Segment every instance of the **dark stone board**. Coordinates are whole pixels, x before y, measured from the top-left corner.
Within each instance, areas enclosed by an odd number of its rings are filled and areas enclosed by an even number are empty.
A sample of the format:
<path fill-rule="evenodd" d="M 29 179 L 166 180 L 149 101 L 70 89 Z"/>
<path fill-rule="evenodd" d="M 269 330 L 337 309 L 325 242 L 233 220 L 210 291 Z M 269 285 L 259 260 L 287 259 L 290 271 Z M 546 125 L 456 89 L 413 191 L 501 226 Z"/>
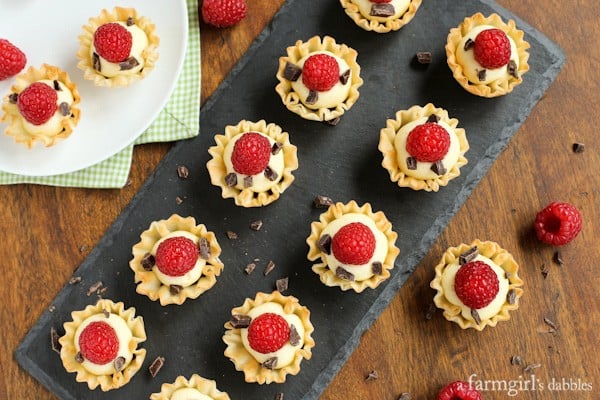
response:
<path fill-rule="evenodd" d="M 83 281 L 75 285 L 66 284 L 52 303 L 54 311 L 44 313 L 15 352 L 20 365 L 61 399 L 145 399 L 181 374 L 188 377 L 195 373 L 217 381 L 220 389 L 228 392 L 232 399 L 269 399 L 281 390 L 290 399 L 317 399 L 358 344 L 360 337 L 386 306 L 503 149 L 557 75 L 565 61 L 562 51 L 542 34 L 492 1 L 450 0 L 424 1 L 413 21 L 396 33 L 378 34 L 361 30 L 344 14 L 337 0 L 314 2 L 307 0 L 289 0 L 201 110 L 201 136 L 176 144 L 75 273 Z M 316 194 L 328 195 L 337 201 L 370 202 L 375 210 L 383 210 L 399 234 L 398 244 L 401 250 L 390 279 L 378 288 L 357 294 L 322 285 L 306 257 L 310 225 L 321 213 L 311 205 Z M 291 284 L 286 294 L 294 295 L 311 310 L 316 344 L 311 361 L 303 361 L 300 375 L 288 377 L 284 384 L 261 385 L 244 383 L 244 377 L 224 355 L 223 324 L 230 318 L 230 310 L 259 291 L 271 292 L 276 279 L 288 276 Z M 96 295 L 86 296 L 89 286 L 99 280 L 108 288 L 103 296 L 133 306 L 144 318 L 148 339 L 143 345 L 148 351 L 142 370 L 123 388 L 105 393 L 90 390 L 63 369 L 59 356 L 50 349 L 49 329 L 54 326 L 62 334 L 62 323 L 70 319 L 70 313 L 96 301 Z M 164 307 L 135 292 L 132 272 L 128 266 L 133 245 L 152 220 L 165 219 L 173 213 L 193 216 L 215 233 L 223 249 L 221 258 L 226 267 L 213 288 L 196 300 Z M 240 119 L 274 121 L 290 134 L 291 142 L 298 147 L 299 166 L 294 184 L 275 203 L 261 208 L 247 209 L 235 206 L 231 199 L 221 199 L 220 189 L 211 185 L 205 165 L 214 134 L 223 133 L 225 125 L 235 125 Z M 470 147 L 461 175 L 435 194 L 398 187 L 380 165 L 382 157 L 377 148 L 379 131 L 397 110 L 429 102 L 446 109 L 466 131 Z M 305 120 L 286 110 L 275 91 L 278 59 L 297 40 L 326 34 L 356 49 L 364 83 L 359 100 L 336 127 Z M 493 99 L 479 98 L 464 91 L 453 79 L 446 64 L 444 47 L 448 31 L 477 11 L 514 19 L 531 45 L 530 70 L 524 77 L 524 82 L 509 95 Z M 417 51 L 432 51 L 433 63 L 423 70 L 410 65 Z M 166 357 L 165 366 L 153 380 L 146 369 L 157 355 Z M 175 170 L 182 163 L 190 169 L 189 179 L 181 180 Z M 259 259 L 257 270 L 248 277 L 242 269 L 254 259 Z M 265 277 L 261 271 L 270 259 L 277 263 L 274 271 Z M 260 231 L 249 230 L 249 222 L 260 219 L 265 223 Z M 229 240 L 225 233 L 229 230 L 239 233 L 238 240 Z M 176 204 L 177 196 L 184 202 Z"/>

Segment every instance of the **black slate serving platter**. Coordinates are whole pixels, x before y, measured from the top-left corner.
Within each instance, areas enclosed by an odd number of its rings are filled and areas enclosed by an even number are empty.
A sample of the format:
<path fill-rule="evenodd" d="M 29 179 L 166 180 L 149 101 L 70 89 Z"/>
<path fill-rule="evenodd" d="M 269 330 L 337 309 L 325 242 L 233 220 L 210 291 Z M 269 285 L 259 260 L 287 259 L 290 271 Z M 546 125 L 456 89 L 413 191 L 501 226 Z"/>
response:
<path fill-rule="evenodd" d="M 338 1 L 288 0 L 243 58 L 201 110 L 201 136 L 176 144 L 74 274 L 83 279 L 77 284 L 66 284 L 52 303 L 51 311 L 45 312 L 17 348 L 15 356 L 20 365 L 61 399 L 145 399 L 181 374 L 188 377 L 195 373 L 217 381 L 220 389 L 228 392 L 232 399 L 270 399 L 280 390 L 289 399 L 317 399 L 358 344 L 359 338 L 383 310 L 512 137 L 559 72 L 566 59 L 560 49 L 534 28 L 490 0 L 440 0 L 423 2 L 413 21 L 396 33 L 378 34 L 361 30 L 344 13 Z M 374 210 L 383 210 L 400 236 L 397 243 L 401 250 L 390 279 L 378 288 L 358 294 L 324 286 L 311 270 L 305 241 L 310 232 L 310 225 L 322 211 L 311 207 L 316 194 L 328 195 L 337 201 L 371 202 Z M 277 279 L 289 276 L 289 289 L 284 293 L 295 296 L 311 310 L 316 344 L 311 361 L 304 361 L 299 376 L 289 376 L 284 384 L 261 385 L 244 383 L 244 378 L 223 355 L 223 324 L 230 318 L 230 310 L 259 291 L 271 292 Z M 142 370 L 123 388 L 109 392 L 91 391 L 63 369 L 59 356 L 50 347 L 50 327 L 62 334 L 62 323 L 70 319 L 70 313 L 98 300 L 96 294 L 86 295 L 90 286 L 100 280 L 106 289 L 102 297 L 123 302 L 144 317 L 148 340 L 143 344 L 148 353 Z M 152 221 L 165 218 L 174 213 L 195 218 L 216 234 L 223 249 L 221 258 L 226 266 L 215 287 L 194 301 L 163 307 L 136 293 L 132 272 L 128 266 L 132 247 Z M 220 197 L 220 189 L 212 186 L 205 166 L 214 135 L 242 119 L 275 122 L 291 135 L 291 142 L 298 147 L 299 169 L 295 172 L 296 180 L 277 202 L 259 209 L 244 209 Z M 382 157 L 377 148 L 379 131 L 397 110 L 430 102 L 447 110 L 466 131 L 470 146 L 467 165 L 461 169 L 461 176 L 435 194 L 398 187 L 380 165 Z M 328 35 L 356 49 L 364 83 L 359 100 L 335 127 L 305 120 L 286 110 L 275 90 L 278 59 L 297 40 L 306 40 L 315 35 Z M 446 63 L 444 47 L 448 31 L 477 11 L 514 19 L 531 45 L 530 70 L 524 77 L 524 82 L 509 95 L 487 100 L 468 94 L 453 79 Z M 412 62 L 416 51 L 431 51 L 434 61 L 426 68 L 415 68 Z M 156 356 L 165 356 L 165 366 L 154 379 L 146 368 Z M 188 179 L 179 179 L 176 172 L 178 165 L 186 165 L 190 171 Z M 264 277 L 263 268 L 270 259 L 277 265 L 272 273 Z M 255 273 L 246 276 L 243 268 L 258 258 Z M 260 231 L 249 230 L 250 221 L 263 220 Z M 239 234 L 234 241 L 225 236 L 228 229 Z"/>

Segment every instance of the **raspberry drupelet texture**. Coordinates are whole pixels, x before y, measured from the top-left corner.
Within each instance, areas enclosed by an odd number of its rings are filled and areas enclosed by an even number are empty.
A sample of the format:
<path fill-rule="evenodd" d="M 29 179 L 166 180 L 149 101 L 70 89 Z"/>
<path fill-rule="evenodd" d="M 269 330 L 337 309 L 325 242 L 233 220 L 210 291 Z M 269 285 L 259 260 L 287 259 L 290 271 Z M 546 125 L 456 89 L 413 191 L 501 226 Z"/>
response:
<path fill-rule="evenodd" d="M 366 264 L 372 258 L 375 248 L 376 242 L 374 234 L 369 227 L 359 222 L 355 222 L 346 225 L 339 229 L 332 239 L 331 248 L 336 259 L 345 264 L 356 265 Z"/>
<path fill-rule="evenodd" d="M 502 30 L 494 28 L 484 30 L 477 35 L 475 39 L 474 52 L 474 56 L 477 62 L 486 68 L 491 69 L 499 68 L 505 65 L 507 65 L 510 60 L 511 52 L 510 42 L 507 36 Z"/>
<path fill-rule="evenodd" d="M 248 329 L 248 341 L 252 349 L 260 353 L 265 354 L 277 351 L 281 348 L 289 341 L 290 333 L 290 328 L 286 320 L 280 315 L 273 313 L 265 313 L 253 319 Z"/>
<path fill-rule="evenodd" d="M 19 73 L 25 66 L 27 62 L 26 55 L 18 48 L 9 41 L 5 39 L 0 39 L 0 80 L 6 79 Z"/>
<path fill-rule="evenodd" d="M 499 290 L 499 281 L 496 274 L 489 265 L 481 261 L 472 261 L 461 266 L 455 277 L 455 291 L 460 300 L 467 306 L 473 309 L 480 309 L 486 306 L 492 302 L 496 296 Z"/>
<path fill-rule="evenodd" d="M 193 268 L 198 260 L 199 252 L 198 247 L 191 239 L 181 236 L 168 238 L 160 243 L 156 251 L 155 260 L 157 268 L 163 273 L 169 276 L 182 276 Z"/>
<path fill-rule="evenodd" d="M 79 344 L 81 355 L 86 359 L 96 364 L 101 365 L 108 363 L 115 359 L 118 353 L 119 345 L 119 341 L 116 332 L 108 323 L 100 321 L 95 321 L 86 326 L 79 336 Z"/>
<path fill-rule="evenodd" d="M 436 123 L 432 122 L 428 122 L 415 127 L 409 134 L 406 143 L 406 149 L 409 154 L 419 161 L 426 162 L 434 162 L 443 159 L 447 152 L 450 146 L 450 135 L 443 127 Z"/>
<path fill-rule="evenodd" d="M 437 400 L 482 400 L 483 398 L 481 394 L 473 387 L 467 382 L 463 381 L 456 381 L 451 383 L 450 383 L 443 388 L 437 396 Z"/>
<path fill-rule="evenodd" d="M 216 27 L 223 28 L 235 25 L 245 17 L 247 10 L 247 6 L 245 0 L 204 0 L 202 4 L 202 15 L 204 22 L 205 22 Z"/>
<path fill-rule="evenodd" d="M 302 74 L 302 81 L 308 89 L 321 92 L 329 90 L 339 81 L 340 73 L 339 66 L 335 58 L 327 54 L 317 54 L 308 57 L 303 65 Z"/>
<path fill-rule="evenodd" d="M 17 104 L 19 111 L 27 121 L 34 125 L 41 125 L 49 120 L 53 116 L 57 109 L 57 101 L 58 97 L 56 91 L 52 88 L 44 83 L 40 82 L 34 82 L 26 88 L 18 95 Z"/>
<path fill-rule="evenodd" d="M 99 55 L 110 62 L 117 63 L 127 60 L 131 51 L 132 45 L 132 34 L 124 27 L 117 23 L 107 23 L 99 27 L 94 34 L 94 41 L 93 43 L 97 53 Z"/>
<path fill-rule="evenodd" d="M 239 174 L 248 175 L 254 175 L 263 172 L 267 166 L 271 155 L 271 144 L 267 138 L 256 132 L 246 132 L 235 143 L 232 155 L 232 162 L 234 170 Z"/>
<path fill-rule="evenodd" d="M 370 0 L 370 2 L 375 3 L 389 3 L 393 0 Z"/>
<path fill-rule="evenodd" d="M 543 242 L 555 246 L 561 246 L 570 242 L 578 235 L 582 228 L 582 217 L 580 212 L 574 205 L 564 202 L 552 202 L 537 214 L 534 224 L 534 228 L 538 239 Z"/>

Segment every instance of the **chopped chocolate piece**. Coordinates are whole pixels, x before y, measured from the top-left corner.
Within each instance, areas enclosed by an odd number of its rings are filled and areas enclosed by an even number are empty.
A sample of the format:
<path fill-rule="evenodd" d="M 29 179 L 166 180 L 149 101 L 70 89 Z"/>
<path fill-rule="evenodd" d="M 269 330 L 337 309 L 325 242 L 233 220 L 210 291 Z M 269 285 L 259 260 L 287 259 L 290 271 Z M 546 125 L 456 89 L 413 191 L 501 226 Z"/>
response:
<path fill-rule="evenodd" d="M 62 90 L 59 82 L 57 81 L 59 80 L 53 80 L 53 87 L 55 91 L 60 91 Z"/>
<path fill-rule="evenodd" d="M 18 94 L 16 93 L 11 93 L 8 97 L 9 102 L 12 104 L 16 104 L 18 101 Z"/>
<path fill-rule="evenodd" d="M 283 278 L 276 280 L 276 289 L 281 293 L 287 290 L 288 289 L 289 279 L 290 278 L 286 277 L 284 278 Z"/>
<path fill-rule="evenodd" d="M 482 322 L 478 312 L 476 309 L 471 309 L 471 316 L 473 317 L 474 321 L 477 325 L 480 325 L 481 323 Z"/>
<path fill-rule="evenodd" d="M 280 392 L 279 392 L 275 394 L 274 399 L 275 400 L 284 400 L 284 393 Z"/>
<path fill-rule="evenodd" d="M 365 379 L 366 381 L 370 381 L 375 380 L 379 378 L 378 372 L 374 370 L 373 370 L 369 372 Z"/>
<path fill-rule="evenodd" d="M 152 270 L 155 264 L 155 257 L 150 253 L 146 253 L 142 259 L 141 264 L 144 270 L 148 271 Z"/>
<path fill-rule="evenodd" d="M 437 308 L 434 302 L 430 303 L 427 310 L 425 314 L 425 319 L 427 320 L 431 320 L 433 316 L 437 309 Z"/>
<path fill-rule="evenodd" d="M 252 320 L 250 316 L 238 314 L 233 314 L 230 320 L 231 327 L 235 329 L 245 328 L 249 327 L 250 324 Z"/>
<path fill-rule="evenodd" d="M 278 154 L 281 149 L 282 149 L 283 145 L 281 142 L 274 142 L 271 149 L 271 154 L 274 155 Z"/>
<path fill-rule="evenodd" d="M 71 278 L 68 283 L 71 285 L 77 284 L 81 282 L 82 280 L 83 279 L 79 276 L 76 276 Z"/>
<path fill-rule="evenodd" d="M 478 248 L 477 246 L 473 246 L 468 250 L 459 255 L 459 265 L 463 265 L 474 260 L 477 256 L 479 254 L 478 252 Z"/>
<path fill-rule="evenodd" d="M 269 260 L 265 268 L 264 273 L 263 271 L 264 276 L 266 276 L 270 273 L 272 272 L 275 267 L 275 263 L 271 260 Z"/>
<path fill-rule="evenodd" d="M 98 71 L 100 72 L 101 71 L 101 67 L 100 58 L 98 54 L 94 52 L 92 56 L 92 60 L 93 68 Z"/>
<path fill-rule="evenodd" d="M 558 330 L 558 328 L 556 324 L 553 321 L 546 317 L 543 318 L 545 319 L 543 319 L 546 324 L 556 331 Z"/>
<path fill-rule="evenodd" d="M 522 360 L 520 356 L 516 355 L 515 355 L 513 356 L 512 356 L 510 361 L 511 365 L 520 365 L 522 364 Z"/>
<path fill-rule="evenodd" d="M 183 179 L 187 179 L 189 175 L 189 171 L 187 167 L 184 165 L 178 165 L 177 168 L 177 174 L 179 178 Z"/>
<path fill-rule="evenodd" d="M 226 234 L 229 239 L 234 240 L 238 238 L 238 236 L 236 232 L 231 231 L 227 231 Z"/>
<path fill-rule="evenodd" d="M 114 361 L 114 367 L 117 372 L 120 372 L 123 368 L 126 360 L 125 359 L 123 356 L 118 356 Z"/>
<path fill-rule="evenodd" d="M 331 250 L 331 243 L 332 239 L 330 235 L 326 234 L 322 235 L 317 242 L 317 247 L 323 252 L 327 254 L 330 254 Z"/>
<path fill-rule="evenodd" d="M 264 174 L 267 179 L 271 181 L 276 181 L 278 177 L 278 174 L 274 171 L 268 166 L 267 166 L 264 171 Z"/>
<path fill-rule="evenodd" d="M 549 268 L 545 263 L 541 265 L 540 270 L 541 268 L 541 273 L 544 279 L 546 279 L 549 273 Z"/>
<path fill-rule="evenodd" d="M 262 220 L 255 220 L 250 223 L 250 229 L 255 230 L 253 231 L 258 231 L 262 228 L 263 222 Z"/>
<path fill-rule="evenodd" d="M 58 334 L 55 328 L 51 326 L 50 331 L 51 349 L 56 352 L 60 354 L 62 346 L 59 341 L 60 336 Z"/>
<path fill-rule="evenodd" d="M 305 101 L 307 105 L 308 104 L 311 105 L 316 103 L 318 100 L 318 94 L 316 91 L 312 90 L 310 90 L 308 95 Z"/>
<path fill-rule="evenodd" d="M 324 121 L 329 125 L 334 126 L 335 126 L 339 123 L 340 119 L 340 117 L 336 117 L 336 118 L 329 120 Z"/>
<path fill-rule="evenodd" d="M 252 186 L 253 182 L 253 180 L 252 176 L 245 176 L 243 180 L 243 184 L 244 188 L 248 188 Z"/>
<path fill-rule="evenodd" d="M 514 60 L 510 60 L 508 63 L 507 67 L 507 71 L 509 74 L 510 75 L 517 79 L 519 78 L 517 69 L 517 65 L 515 61 Z"/>
<path fill-rule="evenodd" d="M 273 369 L 277 366 L 278 358 L 276 357 L 271 357 L 264 362 L 263 361 L 262 366 L 268 369 Z"/>
<path fill-rule="evenodd" d="M 285 66 L 284 69 L 283 74 L 282 74 L 284 78 L 290 81 L 297 81 L 300 76 L 302 72 L 301 68 L 296 65 L 291 63 L 288 61 Z"/>
<path fill-rule="evenodd" d="M 202 259 L 207 260 L 210 258 L 211 254 L 210 249 L 210 245 L 207 239 L 205 238 L 200 238 L 199 241 L 198 245 L 200 256 Z"/>
<path fill-rule="evenodd" d="M 250 263 L 246 265 L 245 269 L 245 273 L 249 275 L 250 274 L 255 270 L 256 266 L 256 264 L 254 263 Z"/>
<path fill-rule="evenodd" d="M 444 175 L 447 171 L 447 170 L 443 164 L 442 160 L 437 160 L 439 161 L 434 162 L 431 167 L 431 170 L 438 175 Z"/>
<path fill-rule="evenodd" d="M 428 117 L 427 122 L 436 123 L 438 123 L 440 119 L 440 117 L 439 116 L 435 114 L 432 114 Z"/>
<path fill-rule="evenodd" d="M 225 177 L 225 182 L 228 187 L 232 187 L 237 185 L 237 177 L 236 173 L 232 173 L 234 172 L 227 174 Z"/>
<path fill-rule="evenodd" d="M 557 265 L 562 266 L 564 265 L 564 260 L 563 260 L 560 252 L 559 251 L 555 251 L 553 255 L 553 260 Z"/>
<path fill-rule="evenodd" d="M 380 262 L 373 262 L 372 265 L 372 270 L 373 274 L 377 275 L 381 275 L 383 270 L 382 263 Z"/>
<path fill-rule="evenodd" d="M 101 281 L 97 281 L 96 283 L 92 284 L 89 288 L 87 292 L 87 296 L 89 296 L 95 292 L 99 291 L 102 288 L 103 284 Z"/>
<path fill-rule="evenodd" d="M 344 73 L 340 75 L 339 80 L 342 85 L 346 85 L 350 77 L 350 73 L 351 73 L 350 69 L 349 69 L 344 72 Z"/>
<path fill-rule="evenodd" d="M 71 113 L 71 109 L 70 105 L 66 102 L 61 102 L 59 106 L 60 111 L 61 115 L 66 116 L 70 115 Z"/>
<path fill-rule="evenodd" d="M 55 311 L 56 307 L 56 306 L 52 304 L 52 306 L 51 304 L 48 308 L 48 311 L 52 313 L 53 312 Z"/>
<path fill-rule="evenodd" d="M 399 400 L 411 400 L 412 398 L 412 396 L 408 393 L 404 392 L 406 393 L 402 393 L 398 399 Z"/>
<path fill-rule="evenodd" d="M 514 289 L 510 289 L 507 294 L 507 302 L 512 305 L 515 304 L 516 300 L 516 293 Z"/>
<path fill-rule="evenodd" d="M 138 60 L 135 57 L 131 56 L 126 60 L 122 62 L 119 63 L 119 66 L 120 70 L 129 70 L 134 68 L 138 66 L 139 64 Z"/>
<path fill-rule="evenodd" d="M 176 196 L 175 201 L 177 205 L 179 205 L 183 203 L 184 199 L 179 196 Z"/>
<path fill-rule="evenodd" d="M 533 364 L 529 364 L 524 368 L 523 372 L 528 373 L 532 372 L 533 370 L 538 368 L 542 366 L 541 365 L 540 363 L 535 363 Z"/>
<path fill-rule="evenodd" d="M 464 45 L 464 50 L 467 51 L 471 49 L 475 46 L 475 42 L 471 39 L 469 39 L 471 38 L 467 39 Z"/>
<path fill-rule="evenodd" d="M 84 362 L 84 358 L 81 352 L 77 352 L 74 357 L 75 361 L 79 363 L 83 363 Z"/>
<path fill-rule="evenodd" d="M 415 157 L 410 156 L 406 158 L 406 160 L 407 168 L 410 170 L 416 170 L 417 168 L 417 161 Z"/>
<path fill-rule="evenodd" d="M 329 197 L 322 195 L 317 195 L 313 201 L 313 206 L 316 208 L 327 208 L 332 205 L 334 204 L 333 200 Z"/>
<path fill-rule="evenodd" d="M 370 16 L 381 17 L 389 17 L 394 15 L 395 14 L 395 10 L 394 6 L 388 3 L 375 3 L 371 5 Z"/>
<path fill-rule="evenodd" d="M 583 143 L 575 142 L 577 143 L 573 143 L 572 148 L 573 152 L 576 153 L 581 153 L 585 150 L 585 146 L 584 143 Z"/>
<path fill-rule="evenodd" d="M 172 284 L 170 285 L 169 286 L 169 290 L 172 296 L 173 294 L 174 296 L 179 294 L 183 288 L 181 285 L 178 285 Z"/>
<path fill-rule="evenodd" d="M 483 70 L 479 70 L 477 74 L 479 81 L 485 81 L 487 74 L 487 70 L 485 69 L 481 69 Z"/>
<path fill-rule="evenodd" d="M 299 333 L 298 332 L 298 331 L 294 325 L 295 324 L 290 324 L 290 344 L 293 346 L 298 346 L 300 343 L 301 338 Z"/>
<path fill-rule="evenodd" d="M 126 21 L 126 25 L 129 26 L 131 26 L 135 24 L 135 22 L 133 18 L 134 17 L 128 17 Z"/>
<path fill-rule="evenodd" d="M 338 277 L 342 279 L 350 281 L 354 281 L 354 275 L 346 270 L 342 267 L 337 267 L 335 271 L 337 277 Z"/>
<path fill-rule="evenodd" d="M 420 64 L 430 64 L 432 61 L 432 56 L 431 52 L 417 52 L 416 55 L 417 62 Z"/>
<path fill-rule="evenodd" d="M 148 370 L 150 374 L 154 379 L 160 370 L 164 365 L 165 361 L 165 357 L 159 356 L 155 358 L 153 362 L 149 365 Z"/>
<path fill-rule="evenodd" d="M 102 312 L 105 318 L 108 318 L 106 319 L 110 318 L 110 311 L 106 309 L 103 309 Z"/>

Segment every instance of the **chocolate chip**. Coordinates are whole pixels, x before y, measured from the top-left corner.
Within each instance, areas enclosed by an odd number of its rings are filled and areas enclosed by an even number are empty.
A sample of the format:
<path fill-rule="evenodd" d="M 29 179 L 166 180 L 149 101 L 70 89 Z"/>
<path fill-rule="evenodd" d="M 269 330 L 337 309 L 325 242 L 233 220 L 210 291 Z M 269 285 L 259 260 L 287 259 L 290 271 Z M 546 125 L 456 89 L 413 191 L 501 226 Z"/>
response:
<path fill-rule="evenodd" d="M 183 203 L 184 199 L 182 197 L 178 196 L 176 196 L 175 201 L 177 205 L 179 205 Z"/>
<path fill-rule="evenodd" d="M 509 74 L 510 75 L 517 79 L 519 78 L 518 74 L 517 65 L 515 61 L 514 60 L 510 60 L 508 63 L 507 67 L 507 71 Z"/>
<path fill-rule="evenodd" d="M 432 61 L 432 56 L 431 52 L 417 52 L 416 55 L 417 62 L 420 64 L 430 64 Z"/>
<path fill-rule="evenodd" d="M 296 328 L 293 324 L 290 324 L 290 330 L 289 339 L 290 343 L 292 346 L 296 346 L 300 344 L 301 340 L 301 338 Z"/>
<path fill-rule="evenodd" d="M 540 363 L 536 363 L 534 364 L 530 364 L 525 367 L 523 371 L 523 372 L 528 373 L 532 372 L 533 370 L 538 368 L 542 366 L 541 365 Z"/>
<path fill-rule="evenodd" d="M 341 76 L 340 74 L 339 80 L 342 85 L 346 85 L 349 80 L 351 71 L 348 68 Z"/>
<path fill-rule="evenodd" d="M 510 289 L 507 294 L 507 300 L 508 304 L 512 305 L 516 303 L 516 292 L 514 289 Z"/>
<path fill-rule="evenodd" d="M 437 160 L 439 161 L 434 162 L 431 167 L 431 170 L 438 175 L 444 175 L 447 171 L 447 170 L 443 164 L 442 160 Z"/>
<path fill-rule="evenodd" d="M 271 357 L 264 362 L 263 361 L 262 366 L 268 369 L 273 369 L 277 366 L 278 358 L 276 357 Z"/>
<path fill-rule="evenodd" d="M 232 187 L 237 185 L 237 174 L 232 172 L 232 173 L 227 174 L 225 177 L 225 182 L 228 187 Z"/>
<path fill-rule="evenodd" d="M 184 165 L 178 165 L 177 168 L 177 174 L 179 178 L 183 179 L 187 179 L 189 175 L 189 171 L 187 167 Z"/>
<path fill-rule="evenodd" d="M 370 381 L 374 381 L 375 379 L 379 379 L 379 373 L 376 371 L 374 370 L 370 372 L 369 373 L 365 378 L 365 381 L 369 382 Z"/>
<path fill-rule="evenodd" d="M 476 309 L 471 309 L 471 316 L 472 316 L 474 320 L 477 325 L 480 325 L 481 323 L 482 322 L 478 312 Z"/>
<path fill-rule="evenodd" d="M 469 39 L 471 38 L 467 39 L 464 45 L 464 50 L 467 51 L 471 49 L 475 46 L 475 42 L 471 39 Z"/>
<path fill-rule="evenodd" d="M 59 82 L 57 81 L 59 80 L 53 80 L 53 87 L 55 91 L 60 91 L 62 90 Z"/>
<path fill-rule="evenodd" d="M 8 101 L 12 104 L 17 104 L 18 100 L 18 94 L 16 93 L 11 93 L 8 97 Z"/>
<path fill-rule="evenodd" d="M 179 294 L 183 288 L 181 285 L 178 285 L 173 284 L 169 285 L 169 290 L 171 294 L 171 295 L 175 296 Z"/>
<path fill-rule="evenodd" d="M 543 264 L 542 264 L 540 268 L 541 272 L 542 275 L 544 279 L 546 279 L 549 273 L 549 267 L 545 263 Z"/>
<path fill-rule="evenodd" d="M 267 179 L 271 181 L 276 181 L 278 177 L 278 174 L 274 171 L 268 166 L 267 166 L 264 171 L 264 174 Z"/>
<path fill-rule="evenodd" d="M 410 170 L 416 170 L 417 168 L 417 161 L 415 157 L 410 156 L 406 158 L 406 160 L 407 168 Z"/>
<path fill-rule="evenodd" d="M 61 115 L 66 116 L 70 115 L 71 113 L 71 109 L 70 105 L 66 102 L 61 102 L 59 106 L 60 111 Z"/>
<path fill-rule="evenodd" d="M 61 345 L 59 341 L 60 336 L 58 334 L 55 328 L 51 326 L 50 331 L 50 333 L 51 349 L 59 354 L 60 354 L 62 346 Z"/>
<path fill-rule="evenodd" d="M 409 393 L 402 393 L 398 399 L 396 400 L 411 400 L 412 398 L 411 394 Z"/>
<path fill-rule="evenodd" d="M 79 276 L 76 276 L 71 278 L 68 283 L 71 285 L 77 284 L 81 282 L 82 280 L 83 279 Z"/>
<path fill-rule="evenodd" d="M 275 400 L 284 400 L 284 393 L 280 392 L 279 392 L 275 394 L 274 399 Z"/>
<path fill-rule="evenodd" d="M 106 319 L 110 318 L 110 311 L 105 309 L 103 309 L 102 312 L 103 314 Z"/>
<path fill-rule="evenodd" d="M 330 235 L 326 234 L 323 234 L 319 239 L 316 244 L 317 244 L 317 246 L 323 253 L 330 254 L 331 250 L 331 243 L 332 239 Z"/>
<path fill-rule="evenodd" d="M 134 17 L 128 17 L 126 21 L 126 25 L 129 26 L 131 26 L 135 24 L 135 22 L 133 18 Z"/>
<path fill-rule="evenodd" d="M 145 271 L 151 271 L 153 268 L 155 264 L 155 257 L 150 253 L 146 253 L 142 259 L 141 261 L 141 265 Z"/>
<path fill-rule="evenodd" d="M 350 281 L 354 281 L 354 275 L 346 270 L 342 267 L 337 267 L 335 271 L 337 277 L 338 277 L 342 279 Z"/>
<path fill-rule="evenodd" d="M 318 99 L 318 94 L 316 91 L 312 90 L 310 90 L 308 95 L 305 101 L 307 105 L 308 104 L 311 105 L 316 103 Z"/>
<path fill-rule="evenodd" d="M 377 275 L 381 275 L 383 270 L 382 263 L 380 262 L 373 262 L 372 265 L 372 270 L 373 274 Z"/>
<path fill-rule="evenodd" d="M 327 208 L 332 205 L 334 204 L 333 200 L 329 197 L 322 195 L 318 195 L 314 198 L 313 202 L 313 206 L 316 208 Z"/>
<path fill-rule="evenodd" d="M 557 265 L 562 266 L 564 265 L 564 260 L 563 260 L 560 252 L 559 251 L 555 251 L 553 255 L 553 260 Z"/>
<path fill-rule="evenodd" d="M 114 367 L 117 372 L 120 372 L 123 368 L 125 364 L 125 358 L 122 356 L 118 356 L 114 361 Z"/>
<path fill-rule="evenodd" d="M 254 263 L 250 263 L 246 265 L 245 269 L 245 273 L 249 275 L 250 274 L 255 270 L 256 266 L 256 264 Z"/>
<path fill-rule="evenodd" d="M 435 114 L 430 114 L 427 120 L 427 122 L 434 123 L 438 123 L 440 119 L 440 117 L 439 116 Z"/>
<path fill-rule="evenodd" d="M 274 142 L 271 149 L 271 154 L 274 155 L 275 155 L 279 153 L 283 146 L 283 144 L 279 142 Z"/>
<path fill-rule="evenodd" d="M 139 64 L 138 60 L 134 57 L 132 56 L 126 60 L 118 64 L 121 71 L 122 69 L 123 71 L 132 69 L 138 66 Z"/>
<path fill-rule="evenodd" d="M 226 234 L 228 238 L 229 239 L 234 240 L 238 238 L 238 236 L 236 232 L 231 231 L 227 231 Z"/>
<path fill-rule="evenodd" d="M 158 373 L 163 366 L 164 366 L 165 358 L 161 356 L 159 356 L 155 358 L 155 360 L 149 365 L 148 369 L 150 374 L 154 379 Z"/>
<path fill-rule="evenodd" d="M 481 69 L 483 70 L 479 70 L 477 74 L 479 81 L 485 81 L 487 74 L 487 70 L 485 69 Z"/>
<path fill-rule="evenodd" d="M 573 152 L 576 153 L 582 153 L 585 149 L 585 145 L 582 143 L 581 143 L 575 142 L 577 143 L 573 143 L 572 148 Z"/>
<path fill-rule="evenodd" d="M 101 281 L 97 281 L 97 282 L 91 285 L 88 290 L 86 294 L 89 296 L 95 292 L 97 292 L 102 288 L 103 284 Z"/>
<path fill-rule="evenodd" d="M 290 278 L 286 277 L 284 278 L 283 278 L 276 280 L 276 290 L 281 293 L 287 290 L 288 289 L 289 279 Z"/>
<path fill-rule="evenodd" d="M 522 364 L 522 360 L 520 356 L 516 355 L 515 355 L 513 356 L 512 356 L 510 361 L 511 365 L 520 365 Z"/>
<path fill-rule="evenodd" d="M 252 320 L 250 316 L 238 314 L 233 314 L 230 320 L 230 323 L 233 329 L 238 329 L 250 327 L 249 326 Z"/>
<path fill-rule="evenodd" d="M 336 117 L 336 118 L 330 120 L 326 120 L 325 123 L 329 124 L 327 125 L 335 126 L 339 123 L 340 119 L 340 117 Z"/>
<path fill-rule="evenodd" d="M 370 13 L 371 16 L 380 17 L 389 17 L 394 15 L 395 13 L 395 9 L 393 5 L 386 3 L 374 3 L 376 4 L 372 4 L 371 8 Z"/>
<path fill-rule="evenodd" d="M 200 238 L 199 241 L 198 245 L 200 256 L 202 259 L 207 260 L 209 259 L 211 254 L 210 249 L 210 245 L 207 239 L 205 238 Z"/>
<path fill-rule="evenodd" d="M 290 81 L 297 81 L 300 76 L 302 72 L 301 68 L 294 64 L 289 62 L 286 62 L 286 64 L 284 68 L 283 75 L 284 78 Z"/>
<path fill-rule="evenodd" d="M 101 70 L 101 65 L 100 58 L 98 54 L 94 52 L 92 55 L 92 60 L 93 68 L 98 71 L 100 72 Z"/>
<path fill-rule="evenodd" d="M 243 180 L 243 184 L 244 188 L 248 188 L 252 186 L 253 182 L 253 180 L 252 176 L 245 176 Z"/>
<path fill-rule="evenodd" d="M 75 361 L 79 363 L 83 363 L 84 362 L 84 358 L 81 352 L 77 352 L 74 357 Z"/>
<path fill-rule="evenodd" d="M 559 330 L 558 329 L 558 327 L 553 321 L 546 317 L 544 317 L 544 323 L 545 323 L 555 331 Z"/>
<path fill-rule="evenodd" d="M 262 228 L 263 224 L 263 221 L 261 220 L 255 220 L 251 222 L 250 223 L 249 227 L 251 230 L 258 231 Z"/>
<path fill-rule="evenodd" d="M 263 271 L 264 276 L 266 276 L 270 273 L 272 272 L 275 267 L 275 263 L 271 260 L 269 260 L 265 268 L 264 273 Z"/>
<path fill-rule="evenodd" d="M 459 265 L 463 265 L 474 260 L 477 256 L 479 254 L 478 251 L 478 247 L 476 246 L 471 247 L 471 248 L 459 255 Z"/>

